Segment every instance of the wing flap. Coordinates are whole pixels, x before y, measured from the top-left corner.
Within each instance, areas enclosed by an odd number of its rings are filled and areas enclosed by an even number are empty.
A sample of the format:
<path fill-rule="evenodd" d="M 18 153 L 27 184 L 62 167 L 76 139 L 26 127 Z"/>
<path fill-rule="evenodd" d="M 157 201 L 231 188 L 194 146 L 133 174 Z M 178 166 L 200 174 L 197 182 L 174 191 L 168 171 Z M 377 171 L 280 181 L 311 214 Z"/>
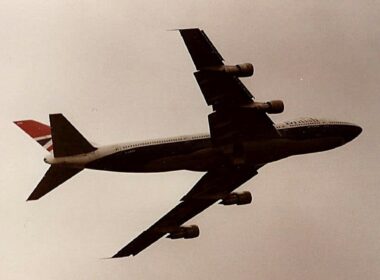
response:
<path fill-rule="evenodd" d="M 225 104 L 229 106 L 237 106 L 251 103 L 253 96 L 240 80 L 236 77 L 229 75 L 225 73 L 221 72 L 198 71 L 198 72 L 193 73 L 203 94 L 206 101 L 207 105 L 220 106 Z"/>

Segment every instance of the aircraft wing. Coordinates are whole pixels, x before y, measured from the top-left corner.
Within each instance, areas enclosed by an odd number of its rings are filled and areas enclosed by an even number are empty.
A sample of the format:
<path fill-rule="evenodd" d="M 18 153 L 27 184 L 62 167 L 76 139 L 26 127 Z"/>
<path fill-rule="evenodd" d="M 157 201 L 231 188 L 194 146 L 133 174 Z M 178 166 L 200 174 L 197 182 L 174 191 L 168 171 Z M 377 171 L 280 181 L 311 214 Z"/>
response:
<path fill-rule="evenodd" d="M 237 77 L 229 75 L 226 73 L 220 72 L 206 71 L 212 68 L 216 68 L 224 65 L 224 60 L 204 31 L 197 28 L 195 29 L 181 29 L 180 33 L 183 38 L 187 48 L 198 71 L 194 73 L 194 74 L 204 96 L 208 105 L 212 105 L 214 106 L 218 103 L 223 103 L 227 101 L 239 104 L 247 104 L 252 102 L 253 96 Z"/>
<path fill-rule="evenodd" d="M 219 200 L 222 199 L 231 192 L 245 182 L 257 174 L 257 168 L 254 166 L 249 167 L 225 167 L 210 171 L 205 174 L 182 200 L 183 201 L 173 209 L 122 249 L 112 258 L 124 257 L 137 254 L 165 235 L 172 233 L 178 230 L 180 226 Z"/>
<path fill-rule="evenodd" d="M 209 122 L 211 138 L 215 144 L 219 143 L 234 142 L 242 135 L 248 136 L 251 138 L 274 137 L 278 136 L 277 130 L 273 127 L 273 123 L 266 113 L 262 111 L 251 109 L 254 105 L 253 96 L 239 79 L 237 74 L 222 70 L 224 66 L 223 59 L 203 30 L 196 28 L 194 29 L 181 29 L 180 33 L 198 71 L 194 73 L 196 79 L 205 99 L 207 104 L 212 106 L 214 111 L 209 117 Z"/>

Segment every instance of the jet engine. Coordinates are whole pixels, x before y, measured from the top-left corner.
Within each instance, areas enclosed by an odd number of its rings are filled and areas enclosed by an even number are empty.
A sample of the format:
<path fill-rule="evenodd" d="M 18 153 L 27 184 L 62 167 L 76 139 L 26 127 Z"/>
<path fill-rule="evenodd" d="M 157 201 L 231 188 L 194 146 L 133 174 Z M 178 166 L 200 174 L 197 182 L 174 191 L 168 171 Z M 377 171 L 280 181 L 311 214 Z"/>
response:
<path fill-rule="evenodd" d="M 252 76 L 254 72 L 254 68 L 252 64 L 250 63 L 242 63 L 244 64 L 232 65 L 225 65 L 214 67 L 209 67 L 202 69 L 203 71 L 218 72 L 224 73 L 235 76 L 240 77 L 247 77 Z"/>
<path fill-rule="evenodd" d="M 192 226 L 182 226 L 177 229 L 174 231 L 170 232 L 170 233 L 167 237 L 167 238 L 174 239 L 181 239 L 179 238 L 189 239 L 198 237 L 200 233 L 199 227 L 195 225 L 190 225 Z"/>
<path fill-rule="evenodd" d="M 254 102 L 253 104 L 249 105 L 249 107 L 259 111 L 263 111 L 269 114 L 275 114 L 282 113 L 284 110 L 284 104 L 282 100 L 271 100 L 273 101 L 263 102 Z"/>
<path fill-rule="evenodd" d="M 252 201 L 252 196 L 250 192 L 246 191 L 239 193 L 233 192 L 226 196 L 220 203 L 220 204 L 227 205 L 241 205 L 250 204 Z"/>

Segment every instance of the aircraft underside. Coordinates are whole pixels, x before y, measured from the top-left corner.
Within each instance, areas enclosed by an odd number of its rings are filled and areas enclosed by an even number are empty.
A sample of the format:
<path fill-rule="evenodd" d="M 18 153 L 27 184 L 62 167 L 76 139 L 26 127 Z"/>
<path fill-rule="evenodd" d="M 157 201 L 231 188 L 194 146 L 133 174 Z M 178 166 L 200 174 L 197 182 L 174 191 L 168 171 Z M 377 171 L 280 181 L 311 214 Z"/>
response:
<path fill-rule="evenodd" d="M 94 161 L 86 165 L 86 168 L 92 169 L 122 172 L 162 172 L 179 170 L 202 171 L 207 171 L 222 166 L 245 164 L 262 166 L 267 163 L 279 160 L 293 155 L 309 153 L 321 151 L 333 148 L 343 143 L 341 138 L 333 137 L 321 139 L 311 139 L 295 140 L 281 137 L 270 140 L 260 141 L 243 141 L 237 144 L 214 146 L 209 139 L 180 143 L 174 143 L 155 145 L 126 150 L 108 156 Z"/>
<path fill-rule="evenodd" d="M 199 180 L 174 208 L 130 242 L 112 257 L 124 257 L 137 254 L 164 236 L 172 239 L 185 238 L 196 238 L 199 234 L 199 229 L 196 225 L 187 226 L 185 223 L 218 201 L 224 205 L 242 205 L 251 203 L 252 197 L 248 191 L 236 192 L 235 190 L 258 174 L 258 169 L 268 163 L 294 155 L 318 152 L 335 148 L 349 142 L 360 134 L 362 130 L 359 126 L 349 123 L 310 118 L 275 124 L 267 114 L 278 114 L 284 112 L 284 103 L 280 100 L 257 102 L 246 86 L 241 82 L 240 78 L 252 76 L 254 72 L 253 64 L 249 63 L 234 65 L 225 65 L 222 57 L 205 33 L 197 28 L 179 30 L 196 68 L 194 75 L 206 102 L 214 110 L 208 115 L 209 131 L 210 135 L 204 134 L 192 135 L 105 146 L 95 146 L 90 142 L 61 114 L 49 114 L 50 126 L 31 120 L 24 120 L 14 122 L 50 153 L 43 160 L 51 165 L 44 176 L 30 195 L 27 200 L 36 200 L 47 194 L 86 168 L 122 172 L 160 172 L 180 170 L 205 171 Z"/>

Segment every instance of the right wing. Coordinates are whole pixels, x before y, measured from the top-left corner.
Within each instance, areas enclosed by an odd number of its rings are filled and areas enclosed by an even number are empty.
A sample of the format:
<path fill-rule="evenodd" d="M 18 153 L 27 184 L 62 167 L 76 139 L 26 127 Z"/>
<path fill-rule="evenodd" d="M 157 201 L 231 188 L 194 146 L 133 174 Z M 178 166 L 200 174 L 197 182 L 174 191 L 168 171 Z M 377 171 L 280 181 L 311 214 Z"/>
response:
<path fill-rule="evenodd" d="M 137 254 L 152 244 L 165 235 L 172 233 L 179 229 L 181 225 L 227 195 L 242 184 L 257 174 L 257 169 L 253 166 L 251 167 L 240 167 L 222 168 L 210 171 L 205 174 L 190 191 L 187 195 L 182 198 L 182 202 L 173 209 L 122 249 L 118 253 L 113 256 L 113 258 L 123 257 Z"/>

